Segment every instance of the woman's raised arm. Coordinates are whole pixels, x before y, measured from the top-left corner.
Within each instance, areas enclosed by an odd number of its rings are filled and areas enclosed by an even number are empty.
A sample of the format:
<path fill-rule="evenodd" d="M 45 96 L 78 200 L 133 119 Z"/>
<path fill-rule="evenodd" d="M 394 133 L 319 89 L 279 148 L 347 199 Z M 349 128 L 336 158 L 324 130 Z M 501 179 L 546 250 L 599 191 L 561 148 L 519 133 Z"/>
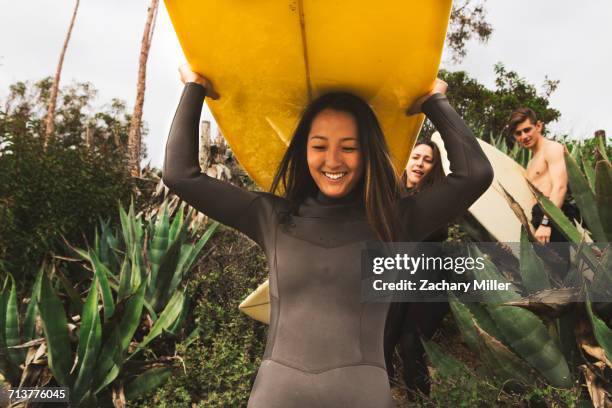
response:
<path fill-rule="evenodd" d="M 452 221 L 457 217 L 463 215 L 468 208 L 488 189 L 493 179 L 493 170 L 488 160 L 471 131 L 459 115 L 450 105 L 445 95 L 435 92 L 422 103 L 422 110 L 432 122 L 441 135 L 447 150 L 451 173 L 447 175 L 445 179 L 431 188 L 417 195 L 404 198 L 400 202 L 400 216 L 404 227 L 408 234 L 410 240 L 419 241 L 432 232 Z"/>
<path fill-rule="evenodd" d="M 260 242 L 260 234 L 263 216 L 261 206 L 257 205 L 261 198 L 260 194 L 248 191 L 208 176 L 202 173 L 199 164 L 198 154 L 199 140 L 199 122 L 203 103 L 207 90 L 203 85 L 193 82 L 186 82 L 171 128 L 167 143 L 162 178 L 165 185 L 182 199 L 199 211 L 227 225 L 237 229 L 256 241 Z"/>

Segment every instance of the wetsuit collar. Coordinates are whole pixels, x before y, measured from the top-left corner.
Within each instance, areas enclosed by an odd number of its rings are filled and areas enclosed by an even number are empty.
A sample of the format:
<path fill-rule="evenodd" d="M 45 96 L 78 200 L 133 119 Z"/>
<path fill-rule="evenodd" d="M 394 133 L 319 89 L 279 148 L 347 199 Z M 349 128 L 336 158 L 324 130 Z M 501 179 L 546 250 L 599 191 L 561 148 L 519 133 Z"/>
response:
<path fill-rule="evenodd" d="M 338 198 L 333 198 L 326 195 L 319 191 L 316 196 L 307 198 L 300 207 L 299 212 L 299 216 L 317 218 L 332 218 L 340 220 L 361 218 L 365 218 L 364 207 L 362 197 L 362 188 L 356 188 L 345 196 Z"/>
<path fill-rule="evenodd" d="M 322 205 L 340 205 L 345 204 L 354 203 L 361 200 L 362 190 L 361 188 L 355 188 L 344 196 L 339 198 L 335 198 L 327 196 L 319 190 L 317 193 L 315 200 Z"/>

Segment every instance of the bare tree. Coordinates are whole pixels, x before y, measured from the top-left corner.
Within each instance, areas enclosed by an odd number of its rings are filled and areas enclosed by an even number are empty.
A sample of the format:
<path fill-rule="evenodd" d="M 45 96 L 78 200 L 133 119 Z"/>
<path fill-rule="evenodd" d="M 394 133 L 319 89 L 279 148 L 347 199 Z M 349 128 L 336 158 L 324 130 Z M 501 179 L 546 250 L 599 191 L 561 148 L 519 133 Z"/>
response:
<path fill-rule="evenodd" d="M 152 0 L 147 13 L 147 18 L 141 44 L 141 48 L 139 60 L 139 66 L 136 99 L 128 137 L 128 168 L 132 177 L 140 177 L 140 171 L 141 135 L 141 128 L 144 100 L 146 80 L 146 67 L 153 34 L 154 32 L 159 0 Z"/>
<path fill-rule="evenodd" d="M 467 54 L 466 46 L 468 41 L 474 37 L 482 43 L 486 43 L 490 37 L 493 31 L 491 24 L 487 21 L 487 12 L 485 6 L 486 0 L 456 0 L 453 3 L 446 40 L 446 44 L 451 52 L 451 58 L 452 62 L 456 63 L 460 62 Z"/>
<path fill-rule="evenodd" d="M 55 127 L 55 112 L 60 79 L 64 58 L 74 25 L 78 9 L 80 4 L 80 0 L 76 0 L 75 5 L 69 27 L 59 59 L 53 83 L 51 88 L 46 121 L 46 127 L 44 139 L 44 147 L 46 148 L 50 139 L 54 133 Z"/>

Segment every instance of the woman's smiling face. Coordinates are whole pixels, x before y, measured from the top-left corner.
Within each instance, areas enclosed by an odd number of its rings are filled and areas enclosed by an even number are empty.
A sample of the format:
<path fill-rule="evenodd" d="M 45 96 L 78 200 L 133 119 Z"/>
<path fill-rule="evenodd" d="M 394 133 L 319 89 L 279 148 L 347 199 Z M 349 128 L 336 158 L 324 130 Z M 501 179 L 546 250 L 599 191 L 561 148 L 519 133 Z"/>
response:
<path fill-rule="evenodd" d="M 334 110 L 328 108 L 316 115 L 312 122 L 307 143 L 307 161 L 310 173 L 313 179 L 321 192 L 328 197 L 337 198 L 343 197 L 353 190 L 363 175 L 364 169 L 363 157 L 358 137 L 358 130 L 355 118 L 348 112 Z"/>

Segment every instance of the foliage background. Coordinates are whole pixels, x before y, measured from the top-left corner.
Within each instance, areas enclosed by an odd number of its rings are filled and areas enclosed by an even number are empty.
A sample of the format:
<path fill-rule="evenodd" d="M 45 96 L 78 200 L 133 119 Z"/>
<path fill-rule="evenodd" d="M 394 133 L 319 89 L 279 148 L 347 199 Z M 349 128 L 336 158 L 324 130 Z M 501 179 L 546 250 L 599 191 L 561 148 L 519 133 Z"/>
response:
<path fill-rule="evenodd" d="M 60 252 L 63 246 L 61 236 L 80 246 L 92 233 L 100 218 L 117 218 L 117 204 L 129 202 L 132 191 L 132 182 L 127 176 L 122 152 L 124 148 L 130 118 L 122 101 L 114 100 L 103 108 L 95 109 L 91 107 L 97 92 L 90 83 L 75 83 L 62 88 L 57 115 L 56 135 L 45 152 L 43 148 L 44 117 L 50 84 L 50 77 L 35 83 L 18 82 L 11 86 L 9 95 L 0 114 L 0 259 L 19 281 L 33 276 L 42 260 L 50 251 Z"/>

